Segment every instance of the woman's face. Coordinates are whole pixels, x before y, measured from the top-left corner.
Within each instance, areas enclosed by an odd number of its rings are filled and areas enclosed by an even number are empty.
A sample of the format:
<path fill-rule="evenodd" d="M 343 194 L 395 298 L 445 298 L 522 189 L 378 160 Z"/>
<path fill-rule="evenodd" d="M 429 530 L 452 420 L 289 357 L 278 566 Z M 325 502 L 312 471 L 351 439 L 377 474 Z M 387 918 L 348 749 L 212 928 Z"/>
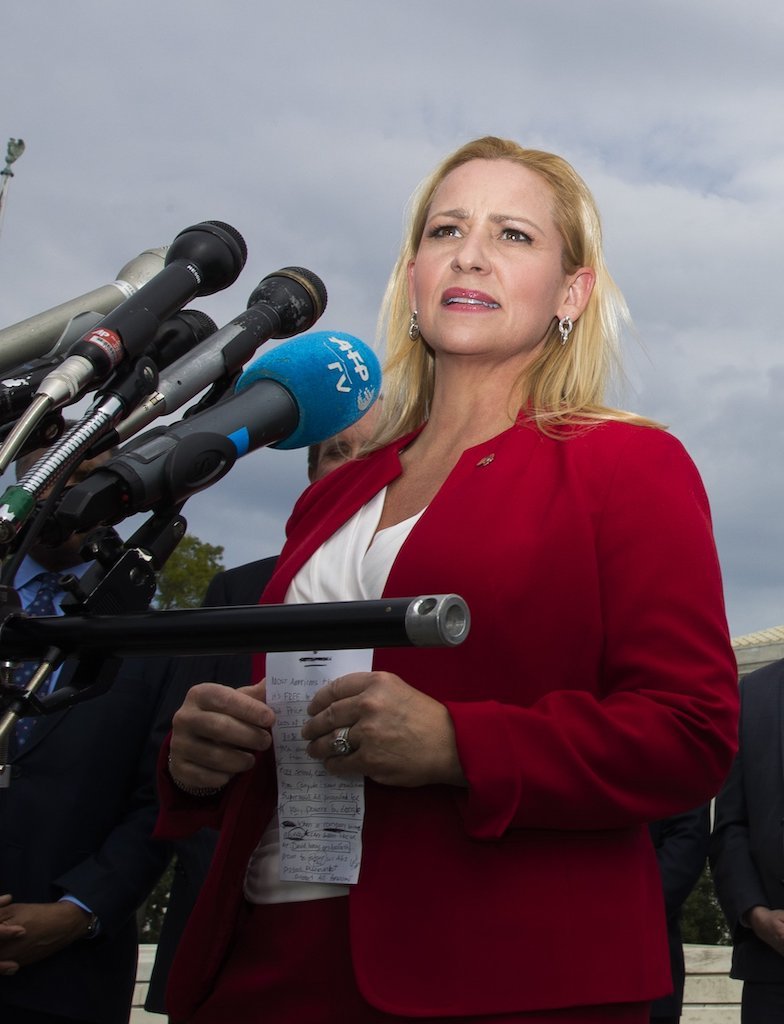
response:
<path fill-rule="evenodd" d="M 511 364 L 516 373 L 531 360 L 543 344 L 554 319 L 568 314 L 575 320 L 587 302 L 595 275 L 587 267 L 567 276 L 562 269 L 562 243 L 552 215 L 552 193 L 547 183 L 538 175 L 513 161 L 476 159 L 458 167 L 445 178 L 434 195 L 419 248 L 408 269 L 410 307 L 417 310 L 421 334 L 438 355 L 468 355 Z"/>

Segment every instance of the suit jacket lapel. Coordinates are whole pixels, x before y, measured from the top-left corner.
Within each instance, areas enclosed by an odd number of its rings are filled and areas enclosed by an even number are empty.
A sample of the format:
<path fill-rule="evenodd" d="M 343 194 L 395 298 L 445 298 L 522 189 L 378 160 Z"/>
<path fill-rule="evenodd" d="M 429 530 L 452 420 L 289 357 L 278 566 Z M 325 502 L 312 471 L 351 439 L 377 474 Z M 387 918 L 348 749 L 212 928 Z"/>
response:
<path fill-rule="evenodd" d="M 263 595 L 263 604 L 282 603 L 292 578 L 317 548 L 379 491 L 400 474 L 401 469 L 398 451 L 408 441 L 404 438 L 362 460 L 340 467 L 305 492 L 295 507 L 288 525 L 288 531 L 305 522 L 307 529 L 297 531 L 301 538 L 296 546 L 287 541 L 278 560 L 275 573 Z"/>

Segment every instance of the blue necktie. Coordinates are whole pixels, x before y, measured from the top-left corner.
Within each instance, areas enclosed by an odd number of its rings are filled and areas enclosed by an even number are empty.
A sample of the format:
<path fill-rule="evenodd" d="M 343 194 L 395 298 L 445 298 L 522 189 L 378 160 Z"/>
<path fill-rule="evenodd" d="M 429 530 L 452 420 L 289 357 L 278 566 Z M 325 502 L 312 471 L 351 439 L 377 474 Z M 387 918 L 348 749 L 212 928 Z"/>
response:
<path fill-rule="evenodd" d="M 32 582 L 38 584 L 35 596 L 25 609 L 30 616 L 49 616 L 57 614 L 53 598 L 61 589 L 59 585 L 60 573 L 42 572 L 33 578 Z M 26 743 L 35 727 L 37 719 L 33 717 L 25 717 L 17 721 L 14 732 L 18 750 Z M 25 661 L 14 670 L 13 681 L 16 686 L 23 688 L 27 686 L 38 666 L 38 661 Z M 51 675 L 37 691 L 37 696 L 44 696 L 50 689 L 52 682 Z"/>

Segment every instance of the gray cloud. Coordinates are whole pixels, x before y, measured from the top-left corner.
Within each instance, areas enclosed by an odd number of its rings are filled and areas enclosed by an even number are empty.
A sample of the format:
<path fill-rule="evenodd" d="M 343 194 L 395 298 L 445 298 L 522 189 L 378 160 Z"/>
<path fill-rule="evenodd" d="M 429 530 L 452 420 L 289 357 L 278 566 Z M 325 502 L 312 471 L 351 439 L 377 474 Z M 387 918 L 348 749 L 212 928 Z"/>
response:
<path fill-rule="evenodd" d="M 239 0 L 226 3 L 140 0 L 131 8 L 109 0 L 12 0 L 3 11 L 3 131 L 28 143 L 10 186 L 0 233 L 0 296 L 6 325 L 109 281 L 127 260 L 199 220 L 220 219 L 236 226 L 248 241 L 249 264 L 233 288 L 195 303 L 222 325 L 241 311 L 260 277 L 287 263 L 308 266 L 325 279 L 331 299 L 322 323 L 373 341 L 377 310 L 400 237 L 403 209 L 416 184 L 445 153 L 471 136 L 492 132 L 564 154 L 593 186 L 603 212 L 608 259 L 636 320 L 636 336 L 629 339 L 627 405 L 668 424 L 697 461 L 711 498 L 732 628 L 735 635 L 784 621 L 781 439 L 782 331 L 779 322 L 778 246 L 784 223 L 784 82 L 780 74 L 784 8 L 773 0 L 689 0 L 556 0 L 428 0 L 330 0 L 307 0 L 292 7 Z M 286 515 L 305 483 L 304 454 L 263 451 L 247 456 L 217 486 L 191 499 L 185 510 L 193 533 L 225 547 L 227 565 L 270 553 L 280 547 Z"/>

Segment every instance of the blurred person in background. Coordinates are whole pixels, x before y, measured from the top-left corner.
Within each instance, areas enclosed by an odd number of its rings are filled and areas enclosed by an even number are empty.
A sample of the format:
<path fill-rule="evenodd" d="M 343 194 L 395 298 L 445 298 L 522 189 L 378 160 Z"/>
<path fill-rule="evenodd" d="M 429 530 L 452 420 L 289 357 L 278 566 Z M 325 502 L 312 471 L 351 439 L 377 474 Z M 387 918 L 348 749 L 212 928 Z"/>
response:
<path fill-rule="evenodd" d="M 0 789 L 0 893 L 7 894 L 0 899 L 0 1019 L 7 1024 L 126 1024 L 129 1017 L 137 964 L 137 912 L 163 871 L 170 854 L 151 834 L 158 810 L 155 786 L 155 759 L 171 718 L 160 716 L 165 697 L 171 700 L 159 659 L 125 659 L 111 687 L 101 695 L 45 715 L 19 719 L 10 743 L 11 780 L 8 788 Z M 77 532 L 57 546 L 35 543 L 16 571 L 15 587 L 28 614 L 61 614 L 60 603 L 65 594 L 58 580 L 65 571 L 80 578 L 89 567 L 80 553 L 85 537 Z M 78 663 L 69 658 L 48 680 L 52 689 L 68 684 Z M 111 457 L 110 452 L 79 464 L 68 484 L 75 483 Z M 36 451 L 17 460 L 17 476 L 23 475 L 43 452 Z"/>

